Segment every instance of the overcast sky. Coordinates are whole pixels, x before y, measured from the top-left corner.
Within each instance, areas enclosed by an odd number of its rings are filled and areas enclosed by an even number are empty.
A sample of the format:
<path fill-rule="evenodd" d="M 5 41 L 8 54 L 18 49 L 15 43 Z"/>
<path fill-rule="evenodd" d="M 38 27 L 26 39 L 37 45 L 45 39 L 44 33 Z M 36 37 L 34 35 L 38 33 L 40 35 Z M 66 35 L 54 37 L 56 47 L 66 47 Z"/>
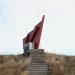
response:
<path fill-rule="evenodd" d="M 0 54 L 19 54 L 23 53 L 22 43 L 22 39 L 26 36 L 26 34 L 32 30 L 39 21 L 41 21 L 42 15 L 45 14 L 45 19 L 42 35 L 41 39 L 40 48 L 43 48 L 45 51 L 46 52 L 61 54 L 70 55 L 75 55 L 75 0 L 0 0 Z"/>

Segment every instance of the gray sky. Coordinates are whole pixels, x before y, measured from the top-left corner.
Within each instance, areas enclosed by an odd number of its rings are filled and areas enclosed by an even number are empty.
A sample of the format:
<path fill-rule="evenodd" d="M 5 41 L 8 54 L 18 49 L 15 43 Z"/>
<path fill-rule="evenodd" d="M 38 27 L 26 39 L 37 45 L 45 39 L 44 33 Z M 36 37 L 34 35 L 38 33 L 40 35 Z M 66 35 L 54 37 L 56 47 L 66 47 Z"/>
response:
<path fill-rule="evenodd" d="M 40 46 L 40 48 L 46 49 L 44 50 L 47 52 L 61 54 L 71 55 L 75 55 L 75 0 L 0 0 L 0 54 L 16 54 L 23 53 L 22 42 L 22 40 L 26 35 L 29 31 L 30 32 L 41 19 L 43 14 L 45 14 L 45 20 L 43 30 Z"/>

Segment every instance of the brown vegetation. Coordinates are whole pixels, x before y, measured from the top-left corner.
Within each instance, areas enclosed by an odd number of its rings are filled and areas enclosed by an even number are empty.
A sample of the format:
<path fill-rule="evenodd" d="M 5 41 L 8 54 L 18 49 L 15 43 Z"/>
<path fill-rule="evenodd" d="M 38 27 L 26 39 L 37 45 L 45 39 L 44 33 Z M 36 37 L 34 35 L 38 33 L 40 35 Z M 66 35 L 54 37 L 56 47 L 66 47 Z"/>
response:
<path fill-rule="evenodd" d="M 4 56 L 0 56 L 0 75 L 27 75 L 27 65 L 30 63 L 31 59 L 32 58 L 21 55 L 2 55 Z M 50 75 L 75 75 L 75 57 L 73 56 L 66 56 L 53 54 L 47 53 L 45 53 L 46 59 L 45 57 L 45 61 L 49 66 Z"/>
<path fill-rule="evenodd" d="M 58 55 L 54 54 L 46 53 L 46 62 L 47 62 L 49 66 L 49 70 L 51 75 L 75 75 L 75 56 L 70 56 Z"/>
<path fill-rule="evenodd" d="M 25 57 L 22 55 L 14 56 L 8 55 L 10 56 L 5 55 L 7 56 L 0 56 L 0 75 L 27 75 L 27 70 L 26 72 L 27 66 L 28 65 L 30 61 L 30 57 Z"/>

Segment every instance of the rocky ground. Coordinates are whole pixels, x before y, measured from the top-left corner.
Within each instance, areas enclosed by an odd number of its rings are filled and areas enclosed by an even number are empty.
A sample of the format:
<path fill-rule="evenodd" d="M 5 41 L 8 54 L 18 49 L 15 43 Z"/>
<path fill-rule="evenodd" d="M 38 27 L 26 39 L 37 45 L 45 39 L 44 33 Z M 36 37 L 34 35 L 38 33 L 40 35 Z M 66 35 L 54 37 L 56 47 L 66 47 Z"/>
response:
<path fill-rule="evenodd" d="M 31 59 L 32 58 L 21 55 L 1 55 L 0 58 L 0 75 L 27 75 L 27 65 L 30 63 Z M 75 75 L 75 56 L 66 56 L 53 54 L 49 53 L 45 53 L 45 57 L 46 55 L 45 60 L 45 61 L 49 66 L 50 75 Z"/>

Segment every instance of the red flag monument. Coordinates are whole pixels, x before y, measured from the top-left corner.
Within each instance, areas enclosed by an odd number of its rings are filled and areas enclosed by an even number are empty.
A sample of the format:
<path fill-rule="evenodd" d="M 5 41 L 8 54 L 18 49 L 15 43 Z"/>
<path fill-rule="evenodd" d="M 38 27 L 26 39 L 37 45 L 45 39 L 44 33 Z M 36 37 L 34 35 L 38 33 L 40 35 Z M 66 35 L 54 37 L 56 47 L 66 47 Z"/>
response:
<path fill-rule="evenodd" d="M 44 14 L 42 20 L 38 23 L 32 31 L 27 34 L 27 35 L 23 40 L 23 46 L 28 43 L 31 42 L 35 43 L 34 44 L 35 49 L 38 49 L 39 47 L 41 35 L 43 26 L 45 16 Z"/>

